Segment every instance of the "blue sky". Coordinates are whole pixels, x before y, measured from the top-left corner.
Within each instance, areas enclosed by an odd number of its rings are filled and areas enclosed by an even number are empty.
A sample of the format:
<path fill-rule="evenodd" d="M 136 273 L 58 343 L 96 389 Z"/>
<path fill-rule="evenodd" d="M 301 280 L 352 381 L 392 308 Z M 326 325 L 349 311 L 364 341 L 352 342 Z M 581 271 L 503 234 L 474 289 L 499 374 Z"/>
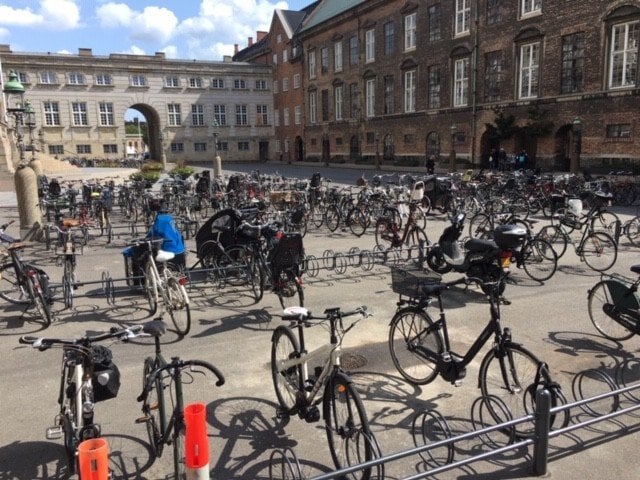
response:
<path fill-rule="evenodd" d="M 233 55 L 233 44 L 239 44 L 240 48 L 246 47 L 248 37 L 255 37 L 257 30 L 268 30 L 275 9 L 300 10 L 313 0 L 57 0 L 0 0 L 0 43 L 9 44 L 13 51 L 66 53 L 76 54 L 79 47 L 92 48 L 95 55 L 107 55 L 111 53 L 153 54 L 162 51 L 170 58 L 209 60 L 221 60 L 224 55 Z"/>

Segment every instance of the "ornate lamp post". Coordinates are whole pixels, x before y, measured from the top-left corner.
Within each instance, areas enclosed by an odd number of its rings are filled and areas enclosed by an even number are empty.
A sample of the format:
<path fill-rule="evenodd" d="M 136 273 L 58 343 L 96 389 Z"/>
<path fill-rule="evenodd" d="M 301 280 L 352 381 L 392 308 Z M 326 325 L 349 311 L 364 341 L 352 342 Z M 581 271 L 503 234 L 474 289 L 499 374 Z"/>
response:
<path fill-rule="evenodd" d="M 24 103 L 24 124 L 26 125 L 29 132 L 29 144 L 28 148 L 31 152 L 31 158 L 29 164 L 39 178 L 43 173 L 41 164 L 35 155 L 36 150 L 35 143 L 34 133 L 36 125 L 35 118 L 35 111 L 28 99 Z"/>
<path fill-rule="evenodd" d="M 218 132 L 217 130 L 219 126 L 217 119 L 214 120 L 211 126 L 212 127 L 213 159 L 213 173 L 215 178 L 221 178 L 221 159 L 218 154 L 217 149 L 217 142 Z M 210 183 L 213 185 L 213 182 Z"/>
<path fill-rule="evenodd" d="M 582 123 L 580 118 L 576 116 L 572 122 L 573 144 L 573 149 L 570 160 L 570 172 L 575 174 L 579 172 L 580 165 L 581 145 L 582 127 Z"/>
<path fill-rule="evenodd" d="M 457 126 L 455 122 L 453 122 L 450 127 L 451 133 L 451 141 L 450 164 L 450 171 L 455 173 L 456 169 L 456 161 L 455 140 L 456 136 Z"/>

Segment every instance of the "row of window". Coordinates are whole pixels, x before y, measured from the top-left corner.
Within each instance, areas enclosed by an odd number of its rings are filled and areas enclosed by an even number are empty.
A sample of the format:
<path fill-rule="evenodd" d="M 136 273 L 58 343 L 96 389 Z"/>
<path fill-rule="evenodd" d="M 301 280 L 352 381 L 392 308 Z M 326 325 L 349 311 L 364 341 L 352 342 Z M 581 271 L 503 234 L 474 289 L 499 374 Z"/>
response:
<path fill-rule="evenodd" d="M 54 144 L 50 144 L 48 147 L 48 151 L 50 155 L 63 155 L 65 152 L 64 145 Z M 84 155 L 87 154 L 92 154 L 92 145 L 88 144 L 76 144 L 76 153 Z M 170 151 L 173 153 L 184 153 L 185 149 L 185 144 L 181 142 L 173 142 L 170 146 Z M 118 154 L 118 144 L 102 144 L 104 154 Z M 207 152 L 207 142 L 193 142 L 193 152 Z M 249 141 L 237 141 L 237 151 L 249 151 L 251 150 Z M 226 141 L 218 141 L 216 147 L 216 151 L 223 152 L 229 151 L 229 143 Z"/>
<path fill-rule="evenodd" d="M 293 89 L 297 89 L 301 88 L 301 74 L 294 74 L 293 79 Z M 285 77 L 286 78 L 282 78 L 282 91 L 284 92 L 289 91 L 290 85 L 289 78 Z M 278 80 L 274 80 L 273 85 L 273 93 L 276 94 L 280 92 L 280 84 Z"/>
<path fill-rule="evenodd" d="M 37 73 L 37 83 L 48 85 L 58 85 L 58 74 L 54 71 L 42 71 Z M 82 73 L 66 73 L 66 85 L 88 85 L 87 76 Z M 100 86 L 114 86 L 113 77 L 109 74 L 93 74 L 93 84 Z M 169 75 L 164 77 L 164 88 L 181 88 L 183 84 L 183 80 L 178 76 Z M 148 80 L 145 75 L 134 74 L 129 76 L 129 85 L 137 87 L 148 87 Z M 185 84 L 188 88 L 206 88 L 206 80 L 200 77 L 190 77 L 186 79 Z M 211 78 L 207 85 L 213 89 L 225 89 L 225 79 L 221 78 Z M 232 83 L 233 89 L 240 90 L 248 89 L 248 82 L 244 79 L 233 79 Z M 255 90 L 268 90 L 268 84 L 266 80 L 260 79 L 256 79 L 254 85 Z M 30 84 L 29 74 L 22 72 L 18 72 L 19 81 L 24 84 Z"/>

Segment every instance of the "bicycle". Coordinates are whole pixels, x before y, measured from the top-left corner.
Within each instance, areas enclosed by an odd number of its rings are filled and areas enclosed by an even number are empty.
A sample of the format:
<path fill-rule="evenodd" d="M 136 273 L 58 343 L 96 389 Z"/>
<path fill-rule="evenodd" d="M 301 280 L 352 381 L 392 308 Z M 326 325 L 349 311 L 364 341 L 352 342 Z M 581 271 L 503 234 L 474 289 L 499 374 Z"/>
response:
<path fill-rule="evenodd" d="M 409 271 L 392 266 L 392 290 L 400 295 L 398 309 L 390 323 L 388 343 L 393 363 L 403 378 L 411 384 L 422 385 L 432 382 L 439 375 L 458 387 L 466 375 L 466 368 L 474 359 L 484 345 L 493 337 L 493 345 L 482 358 L 478 379 L 478 385 L 484 397 L 493 396 L 498 397 L 510 411 L 513 419 L 529 414 L 528 406 L 534 404 L 534 398 L 527 398 L 527 392 L 532 393 L 528 386 L 551 381 L 548 371 L 539 372 L 541 361 L 527 349 L 512 340 L 511 330 L 507 327 L 502 328 L 500 321 L 498 282 L 483 282 L 479 279 L 468 277 L 449 282 L 428 283 L 422 278 L 416 277 Z M 451 344 L 441 295 L 443 291 L 460 284 L 464 285 L 477 284 L 489 292 L 490 318 L 488 323 L 464 355 L 459 355 L 451 351 Z M 533 434 L 533 424 L 521 424 L 516 427 L 515 434 L 522 438 Z M 427 310 L 434 297 L 438 300 L 439 318 L 435 321 Z M 491 411 L 495 418 L 503 418 L 503 413 L 496 411 Z M 492 401 L 488 406 L 492 410 Z"/>
<path fill-rule="evenodd" d="M 76 255 L 77 255 L 75 242 L 71 228 L 62 229 L 56 225 L 54 227 L 60 236 L 60 240 L 61 252 L 57 252 L 57 263 L 63 265 L 63 270 L 62 285 L 64 304 L 67 309 L 73 307 L 73 293 L 78 285 L 75 271 L 76 267 Z"/>
<path fill-rule="evenodd" d="M 152 315 L 156 313 L 160 296 L 165 309 L 171 318 L 176 330 L 179 335 L 184 336 L 189 333 L 191 325 L 191 319 L 188 294 L 185 288 L 187 281 L 186 275 L 176 271 L 176 267 L 168 263 L 175 257 L 173 253 L 160 250 L 154 253 L 154 244 L 162 243 L 163 239 L 141 239 L 128 244 L 132 247 L 146 246 L 143 259 L 145 266 L 144 282 L 145 286 L 144 290 Z M 159 269 L 156 262 L 163 264 L 163 269 Z M 131 272 L 127 271 L 125 276 L 129 277 Z"/>
<path fill-rule="evenodd" d="M 409 212 L 402 234 L 395 215 L 385 216 L 381 217 L 376 221 L 375 230 L 375 238 L 376 244 L 380 249 L 385 250 L 392 248 L 399 248 L 405 246 L 410 249 L 416 248 L 422 243 L 426 246 L 431 245 L 424 230 L 416 224 L 415 215 L 418 208 L 418 203 L 412 200 L 409 204 Z"/>
<path fill-rule="evenodd" d="M 594 285 L 588 292 L 588 310 L 591 321 L 597 330 L 607 338 L 615 341 L 628 339 L 636 334 L 640 334 L 640 297 L 637 292 L 640 281 L 640 265 L 634 265 L 629 269 L 639 277 L 635 280 L 616 274 L 602 274 L 599 282 Z"/>
<path fill-rule="evenodd" d="M 35 307 L 37 314 L 44 322 L 45 328 L 51 324 L 52 316 L 50 305 L 52 297 L 49 287 L 48 276 L 44 271 L 22 260 L 19 253 L 27 246 L 22 243 L 16 243 L 16 239 L 3 232 L 15 221 L 10 221 L 0 227 L 0 242 L 11 244 L 7 248 L 11 261 L 2 263 L 0 267 L 0 297 L 14 304 Z"/>
<path fill-rule="evenodd" d="M 110 348 L 95 343 L 110 339 L 117 339 L 123 342 L 135 337 L 143 329 L 139 325 L 120 329 L 114 327 L 109 332 L 70 340 L 25 336 L 19 338 L 19 343 L 30 345 L 42 352 L 53 347 L 63 348 L 61 379 L 58 400 L 60 408 L 55 418 L 55 426 L 47 428 L 46 439 L 53 440 L 63 437 L 68 464 L 69 474 L 74 475 L 78 470 L 78 446 L 82 441 L 99 437 L 101 433 L 100 425 L 95 423 L 94 414 L 95 403 L 116 397 L 120 384 L 119 370 L 112 360 L 112 354 Z"/>
<path fill-rule="evenodd" d="M 321 317 L 314 316 L 304 307 L 290 307 L 285 309 L 281 318 L 291 322 L 291 326 L 279 326 L 273 331 L 271 350 L 271 371 L 276 395 L 280 406 L 277 411 L 279 418 L 296 414 L 309 423 L 319 421 L 320 413 L 317 405 L 322 401 L 326 433 L 332 458 L 337 469 L 371 460 L 376 448 L 362 401 L 349 376 L 340 366 L 341 346 L 343 338 L 360 320 L 354 322 L 345 329 L 342 318 L 358 314 L 367 317 L 366 307 L 362 306 L 352 311 L 343 312 L 338 308 L 328 308 Z M 304 335 L 304 329 L 313 325 L 313 320 L 318 320 L 317 324 L 328 323 L 330 342 L 307 353 Z M 314 360 L 324 362 L 322 366 L 315 367 L 311 375 L 308 370 L 309 363 Z M 366 480 L 371 476 L 371 467 L 361 471 L 361 479 Z M 297 328 L 297 338 L 291 328 Z M 325 392 L 319 397 L 322 386 Z"/>
<path fill-rule="evenodd" d="M 157 319 L 145 324 L 142 328 L 143 333 L 154 337 L 155 347 L 155 357 L 147 357 L 144 362 L 143 375 L 143 391 L 137 398 L 137 402 L 142 402 L 142 410 L 143 416 L 137 419 L 135 423 L 145 423 L 153 459 L 161 457 L 165 445 L 173 444 L 175 479 L 185 479 L 185 432 L 183 383 L 193 383 L 193 373 L 206 374 L 205 369 L 217 376 L 216 386 L 222 386 L 225 382 L 224 377 L 218 369 L 209 363 L 201 360 L 182 360 L 177 357 L 172 357 L 170 362 L 166 361 L 162 355 L 160 343 L 160 338 L 166 331 L 166 325 L 162 320 Z M 173 410 L 169 412 L 169 404 L 164 393 L 166 389 L 170 390 L 170 399 Z M 189 382 L 182 380 L 185 375 L 191 378 Z M 190 373 L 182 372 L 188 368 Z"/>

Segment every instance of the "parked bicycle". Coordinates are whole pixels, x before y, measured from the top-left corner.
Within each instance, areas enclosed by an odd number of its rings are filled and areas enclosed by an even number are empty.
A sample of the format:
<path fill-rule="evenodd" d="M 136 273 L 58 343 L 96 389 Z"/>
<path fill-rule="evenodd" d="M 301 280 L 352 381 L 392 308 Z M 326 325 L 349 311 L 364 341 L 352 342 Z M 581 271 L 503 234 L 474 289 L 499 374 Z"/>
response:
<path fill-rule="evenodd" d="M 413 201 L 409 203 L 409 213 L 402 231 L 399 226 L 395 215 L 385 216 L 378 219 L 375 226 L 375 235 L 376 245 L 381 249 L 386 250 L 390 248 L 399 248 L 404 247 L 413 249 L 418 247 L 422 242 L 426 247 L 430 244 L 425 231 L 416 224 L 415 213 L 418 209 L 418 203 Z"/>
<path fill-rule="evenodd" d="M 95 404 L 116 397 L 120 386 L 120 375 L 117 366 L 113 363 L 111 349 L 96 343 L 111 339 L 123 341 L 136 337 L 142 329 L 139 325 L 125 328 L 113 328 L 107 333 L 67 340 L 61 339 L 24 336 L 19 339 L 19 343 L 31 345 L 41 351 L 54 347 L 63 348 L 61 377 L 58 400 L 59 411 L 55 418 L 54 426 L 47 429 L 46 438 L 51 440 L 63 437 L 68 465 L 68 473 L 73 476 L 78 470 L 78 446 L 82 441 L 99 437 L 101 433 L 100 425 L 95 422 L 94 414 Z"/>
<path fill-rule="evenodd" d="M 371 460 L 376 447 L 362 401 L 351 379 L 340 365 L 341 347 L 344 336 L 357 324 L 359 320 L 344 328 L 343 318 L 354 315 L 367 316 L 367 310 L 364 306 L 348 312 L 342 312 L 340 308 L 325 309 L 323 316 L 313 316 L 309 310 L 302 307 L 292 307 L 285 309 L 281 319 L 291 321 L 291 326 L 278 326 L 273 333 L 271 351 L 271 369 L 275 391 L 280 406 L 277 413 L 281 418 L 296 414 L 309 423 L 319 421 L 320 413 L 317 404 L 321 402 L 331 456 L 337 469 Z M 330 341 L 309 353 L 306 349 L 304 334 L 305 328 L 321 324 L 328 324 Z M 365 468 L 355 478 L 366 479 L 370 478 L 372 468 Z M 324 387 L 321 399 L 317 398 Z M 292 329 L 297 329 L 297 337 Z"/>
<path fill-rule="evenodd" d="M 71 308 L 73 305 L 73 299 L 74 291 L 77 287 L 76 268 L 76 246 L 73 234 L 71 228 L 62 229 L 56 225 L 55 227 L 60 237 L 60 248 L 56 250 L 58 264 L 63 264 L 62 289 L 65 308 Z"/>
<path fill-rule="evenodd" d="M 183 385 L 193 383 L 197 375 L 206 376 L 207 372 L 211 372 L 217 377 L 216 386 L 222 386 L 225 381 L 224 377 L 218 369 L 209 363 L 201 360 L 182 360 L 177 357 L 172 357 L 170 363 L 165 360 L 161 351 L 160 337 L 166 332 L 166 325 L 159 318 L 146 324 L 142 327 L 143 333 L 154 337 L 155 347 L 155 357 L 147 357 L 144 362 L 143 377 L 143 389 L 141 394 L 137 397 L 137 401 L 142 402 L 142 410 L 143 416 L 137 419 L 135 423 L 145 423 L 153 459 L 161 457 L 165 446 L 173 445 L 175 479 L 186 480 L 185 449 L 185 430 Z"/>

